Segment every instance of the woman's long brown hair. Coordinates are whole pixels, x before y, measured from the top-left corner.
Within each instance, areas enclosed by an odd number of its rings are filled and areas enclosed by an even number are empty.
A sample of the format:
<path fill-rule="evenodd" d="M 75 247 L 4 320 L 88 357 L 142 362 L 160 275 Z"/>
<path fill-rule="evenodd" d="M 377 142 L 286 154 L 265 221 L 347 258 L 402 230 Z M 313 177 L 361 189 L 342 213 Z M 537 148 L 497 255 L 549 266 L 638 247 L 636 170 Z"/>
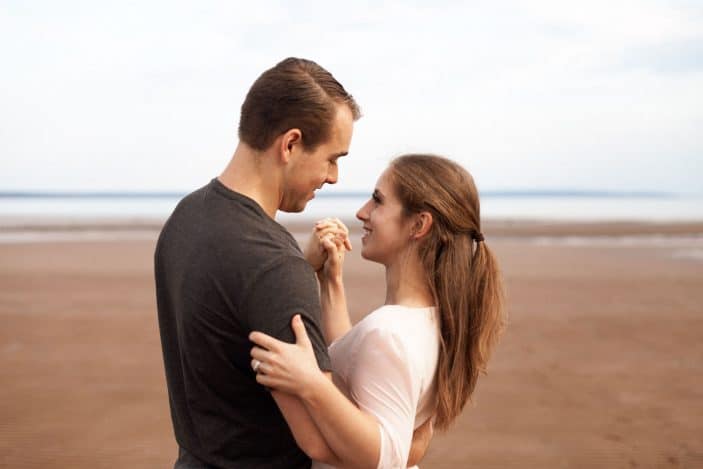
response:
<path fill-rule="evenodd" d="M 433 155 L 410 154 L 396 158 L 391 163 L 391 177 L 406 216 L 422 212 L 429 212 L 433 219 L 432 229 L 421 241 L 418 250 L 434 299 L 438 313 L 440 333 L 440 350 L 436 376 L 437 402 L 435 425 L 438 429 L 446 429 L 460 413 L 475 389 L 479 374 L 485 371 L 490 354 L 506 322 L 504 309 L 502 280 L 496 259 L 482 238 L 478 192 L 470 174 L 458 164 L 445 158 Z"/>

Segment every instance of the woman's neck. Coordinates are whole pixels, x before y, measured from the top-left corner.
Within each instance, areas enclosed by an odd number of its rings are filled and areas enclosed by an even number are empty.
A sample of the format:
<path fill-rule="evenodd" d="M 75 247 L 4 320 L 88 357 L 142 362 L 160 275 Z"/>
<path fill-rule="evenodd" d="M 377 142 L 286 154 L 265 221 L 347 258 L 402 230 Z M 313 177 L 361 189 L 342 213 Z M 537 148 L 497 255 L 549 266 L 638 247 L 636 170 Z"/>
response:
<path fill-rule="evenodd" d="M 386 295 L 385 304 L 389 305 L 392 304 L 413 307 L 428 307 L 434 305 L 434 300 L 425 275 L 420 262 L 415 256 L 402 256 L 397 262 L 386 266 Z"/>

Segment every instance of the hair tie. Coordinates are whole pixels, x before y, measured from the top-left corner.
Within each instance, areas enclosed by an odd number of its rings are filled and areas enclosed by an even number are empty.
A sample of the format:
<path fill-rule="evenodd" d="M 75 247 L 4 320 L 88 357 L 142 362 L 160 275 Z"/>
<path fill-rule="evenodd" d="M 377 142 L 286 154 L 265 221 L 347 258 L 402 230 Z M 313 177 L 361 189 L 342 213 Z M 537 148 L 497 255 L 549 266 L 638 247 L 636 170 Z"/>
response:
<path fill-rule="evenodd" d="M 482 233 L 480 232 L 474 232 L 473 237 L 473 238 L 477 243 L 480 242 L 484 241 L 484 237 Z"/>

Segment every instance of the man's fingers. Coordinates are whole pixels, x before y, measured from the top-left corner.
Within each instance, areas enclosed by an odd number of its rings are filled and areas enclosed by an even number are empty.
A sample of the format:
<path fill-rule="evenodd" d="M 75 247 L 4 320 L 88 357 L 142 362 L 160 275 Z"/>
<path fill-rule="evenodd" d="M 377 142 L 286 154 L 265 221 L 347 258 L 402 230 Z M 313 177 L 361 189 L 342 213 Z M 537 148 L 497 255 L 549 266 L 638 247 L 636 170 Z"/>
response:
<path fill-rule="evenodd" d="M 327 252 L 328 256 L 332 256 L 337 254 L 338 248 L 337 244 L 335 242 L 331 236 L 327 236 L 320 241 Z"/>
<path fill-rule="evenodd" d="M 316 230 L 323 229 L 323 228 L 336 226 L 336 223 L 335 223 L 328 219 L 324 219 L 319 221 L 315 223 L 314 229 Z"/>
<path fill-rule="evenodd" d="M 331 227 L 326 227 L 315 232 L 319 239 L 327 236 L 329 235 L 338 236 L 344 236 L 344 234 L 338 227 L 334 226 L 329 226 Z"/>
<path fill-rule="evenodd" d="M 335 227 L 336 228 L 321 230 L 320 232 L 316 233 L 322 242 L 325 238 L 329 237 L 333 238 L 339 247 L 351 251 L 352 247 L 350 240 L 347 234 Z"/>
<path fill-rule="evenodd" d="M 324 219 L 317 222 L 313 230 L 314 234 L 319 238 L 320 242 L 324 245 L 324 239 L 331 235 L 335 238 L 335 241 L 340 249 L 344 248 L 346 250 L 351 251 L 353 248 L 349 236 L 349 230 L 339 219 L 335 218 L 336 219 Z"/>
<path fill-rule="evenodd" d="M 349 230 L 347 226 L 338 218 L 334 218 L 332 219 L 333 223 L 334 223 L 347 234 L 349 234 Z"/>

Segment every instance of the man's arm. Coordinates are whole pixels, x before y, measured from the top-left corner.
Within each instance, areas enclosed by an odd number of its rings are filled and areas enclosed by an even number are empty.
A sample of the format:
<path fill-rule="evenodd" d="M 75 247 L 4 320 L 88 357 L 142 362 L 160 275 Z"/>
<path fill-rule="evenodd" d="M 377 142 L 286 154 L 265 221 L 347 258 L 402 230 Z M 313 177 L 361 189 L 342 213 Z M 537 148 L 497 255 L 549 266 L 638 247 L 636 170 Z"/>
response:
<path fill-rule="evenodd" d="M 281 392 L 276 391 L 272 391 L 272 396 L 282 413 L 292 433 L 297 444 L 311 459 L 334 466 L 342 466 L 341 462 L 330 448 L 326 441 L 315 424 L 301 400 L 295 396 Z"/>
<path fill-rule="evenodd" d="M 430 418 L 414 431 L 407 466 L 415 466 L 423 459 L 433 436 L 434 430 L 432 418 Z"/>
<path fill-rule="evenodd" d="M 272 396 L 277 404 L 291 430 L 297 444 L 311 459 L 340 468 L 343 463 L 331 449 L 311 417 L 301 400 L 295 396 L 277 391 L 272 391 Z M 423 458 L 428 448 L 433 435 L 433 426 L 430 418 L 425 423 L 415 430 L 408 460 L 408 466 L 417 465 Z M 325 373 L 327 377 L 331 379 L 330 373 Z"/>
<path fill-rule="evenodd" d="M 350 379 L 352 397 L 363 403 L 363 411 L 348 400 L 316 365 L 314 354 L 300 317 L 296 316 L 293 321 L 293 328 L 298 341 L 294 344 L 289 344 L 258 332 L 251 333 L 250 339 L 258 345 L 251 353 L 254 360 L 261 363 L 256 380 L 263 385 L 299 396 L 307 409 L 315 425 L 321 432 L 332 451 L 347 465 L 358 468 L 366 467 L 374 469 L 380 464 L 386 467 L 405 467 L 411 447 L 417 397 L 417 387 L 407 363 L 406 353 L 398 338 L 383 330 L 375 329 L 366 334 L 361 344 L 356 369 Z"/>

